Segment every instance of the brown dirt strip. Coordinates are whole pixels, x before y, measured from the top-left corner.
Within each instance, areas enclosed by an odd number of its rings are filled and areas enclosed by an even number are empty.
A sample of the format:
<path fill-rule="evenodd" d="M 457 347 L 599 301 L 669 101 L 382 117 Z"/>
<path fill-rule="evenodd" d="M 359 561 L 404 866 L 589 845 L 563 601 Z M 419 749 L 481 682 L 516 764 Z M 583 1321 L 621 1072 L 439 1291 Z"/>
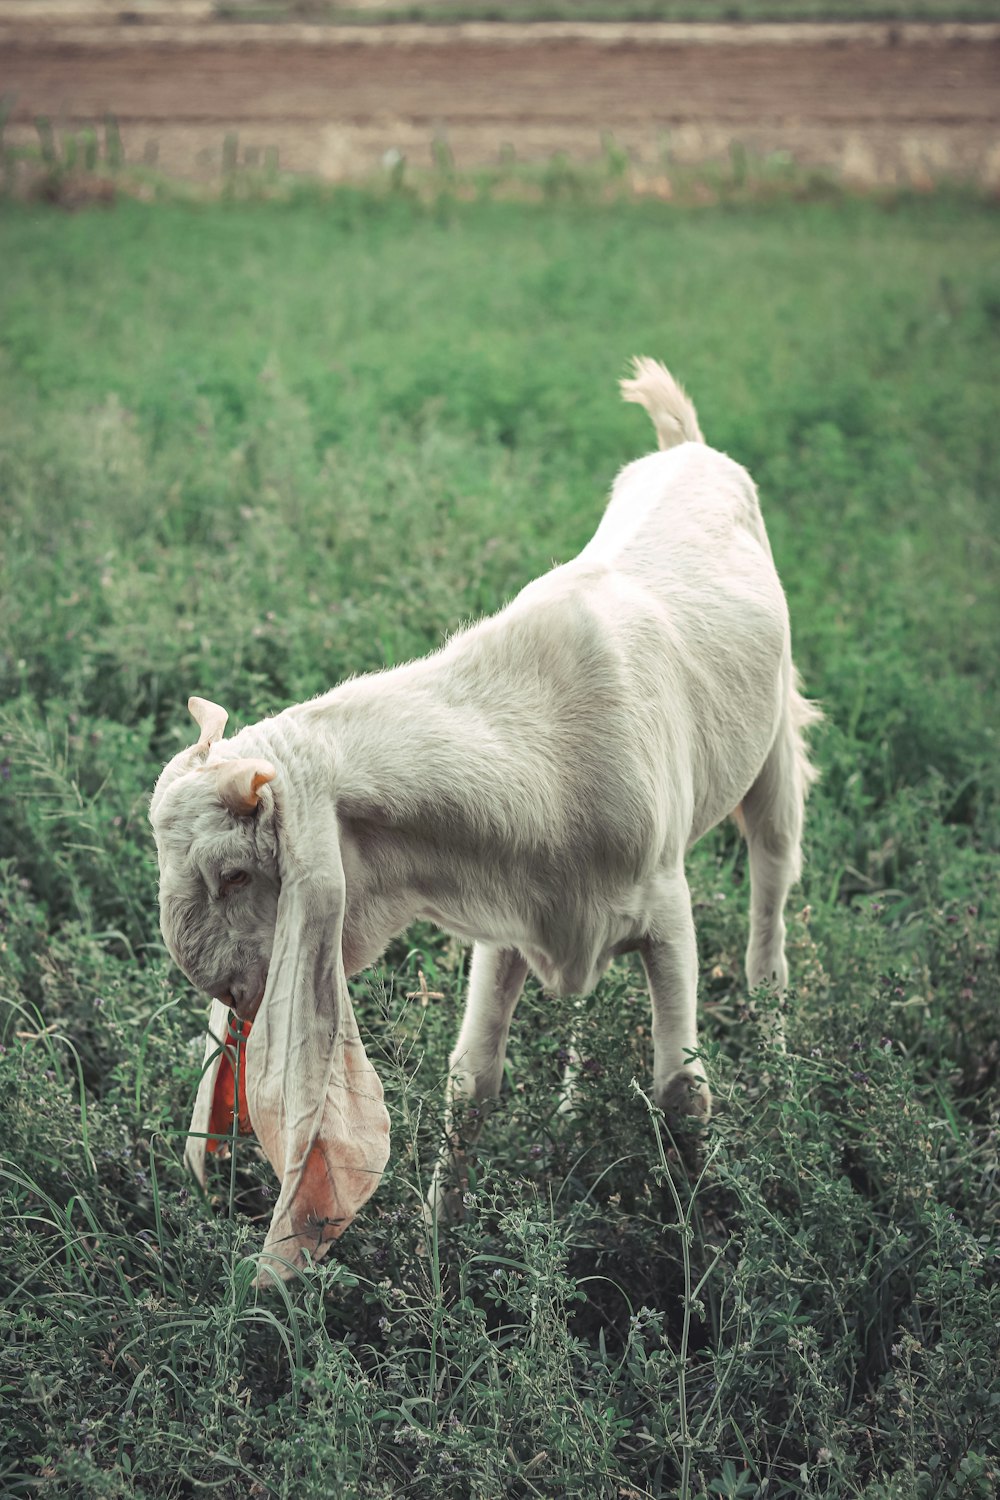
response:
<path fill-rule="evenodd" d="M 600 154 L 602 133 L 610 131 L 636 162 L 650 168 L 724 154 L 736 141 L 752 152 L 775 152 L 869 180 L 922 181 L 950 173 L 1000 182 L 1000 26 L 538 26 L 513 28 L 472 24 L 445 28 L 416 26 L 368 28 L 225 26 L 66 28 L 0 25 L 0 92 L 15 96 L 7 139 L 29 139 L 38 115 L 68 129 L 115 115 L 130 159 L 155 158 L 163 169 L 201 176 L 217 171 L 224 133 L 235 128 L 255 152 L 274 146 L 284 167 L 337 178 L 371 169 L 390 148 L 429 162 L 433 138 L 445 134 L 460 168 L 497 160 L 502 146 L 528 161 L 562 151 L 577 159 Z"/>

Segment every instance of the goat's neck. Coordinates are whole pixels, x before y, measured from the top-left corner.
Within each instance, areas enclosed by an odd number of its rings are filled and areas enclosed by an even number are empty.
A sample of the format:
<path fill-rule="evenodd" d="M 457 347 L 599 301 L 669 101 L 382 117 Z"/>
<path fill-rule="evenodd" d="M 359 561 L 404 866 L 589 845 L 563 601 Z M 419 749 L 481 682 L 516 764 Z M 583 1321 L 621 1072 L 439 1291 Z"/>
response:
<path fill-rule="evenodd" d="M 350 682 L 292 713 L 300 715 L 299 753 L 322 761 L 340 816 L 463 849 L 552 839 L 551 811 L 539 793 L 540 779 L 517 704 L 505 701 L 501 691 L 465 681 L 459 686 L 430 659 Z"/>
<path fill-rule="evenodd" d="M 497 930 L 519 929 L 522 919 L 510 906 L 527 882 L 517 876 L 536 850 L 557 840 L 557 811 L 540 792 L 546 782 L 512 704 L 490 701 L 466 681 L 450 701 L 432 659 L 347 683 L 322 698 L 290 710 L 271 723 L 275 757 L 283 760 L 298 795 L 328 795 L 336 803 L 348 891 L 344 955 L 353 969 L 373 960 L 392 936 L 422 914 L 462 936 L 490 938 Z"/>

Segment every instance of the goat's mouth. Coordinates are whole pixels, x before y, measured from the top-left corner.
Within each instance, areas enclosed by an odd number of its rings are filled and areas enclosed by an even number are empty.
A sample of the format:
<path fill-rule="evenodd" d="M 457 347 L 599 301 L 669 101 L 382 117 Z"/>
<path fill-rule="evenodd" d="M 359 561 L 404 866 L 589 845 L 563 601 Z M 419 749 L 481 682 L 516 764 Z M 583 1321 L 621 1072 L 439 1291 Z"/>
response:
<path fill-rule="evenodd" d="M 263 1000 L 266 988 L 266 973 L 257 990 L 248 992 L 238 991 L 235 994 L 229 990 L 220 994 L 216 997 L 225 1005 L 243 1022 L 253 1022 Z"/>

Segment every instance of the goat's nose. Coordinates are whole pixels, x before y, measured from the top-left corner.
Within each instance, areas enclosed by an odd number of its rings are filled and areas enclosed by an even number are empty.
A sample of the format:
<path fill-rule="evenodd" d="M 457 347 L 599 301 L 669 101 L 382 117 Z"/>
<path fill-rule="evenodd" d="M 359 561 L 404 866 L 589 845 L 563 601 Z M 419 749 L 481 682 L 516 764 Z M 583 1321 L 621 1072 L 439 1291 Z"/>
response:
<path fill-rule="evenodd" d="M 220 997 L 242 1021 L 253 1021 L 262 998 L 262 992 L 255 989 L 252 984 L 231 985 L 226 997 Z"/>

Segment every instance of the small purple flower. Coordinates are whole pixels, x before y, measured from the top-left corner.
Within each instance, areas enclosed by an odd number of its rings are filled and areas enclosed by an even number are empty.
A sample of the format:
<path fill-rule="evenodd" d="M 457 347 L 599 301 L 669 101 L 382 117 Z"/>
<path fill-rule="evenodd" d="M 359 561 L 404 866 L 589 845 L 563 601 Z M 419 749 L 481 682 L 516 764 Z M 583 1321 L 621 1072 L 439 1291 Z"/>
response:
<path fill-rule="evenodd" d="M 0 780 L 9 781 L 11 776 L 11 762 L 9 758 L 5 758 L 0 763 Z"/>

